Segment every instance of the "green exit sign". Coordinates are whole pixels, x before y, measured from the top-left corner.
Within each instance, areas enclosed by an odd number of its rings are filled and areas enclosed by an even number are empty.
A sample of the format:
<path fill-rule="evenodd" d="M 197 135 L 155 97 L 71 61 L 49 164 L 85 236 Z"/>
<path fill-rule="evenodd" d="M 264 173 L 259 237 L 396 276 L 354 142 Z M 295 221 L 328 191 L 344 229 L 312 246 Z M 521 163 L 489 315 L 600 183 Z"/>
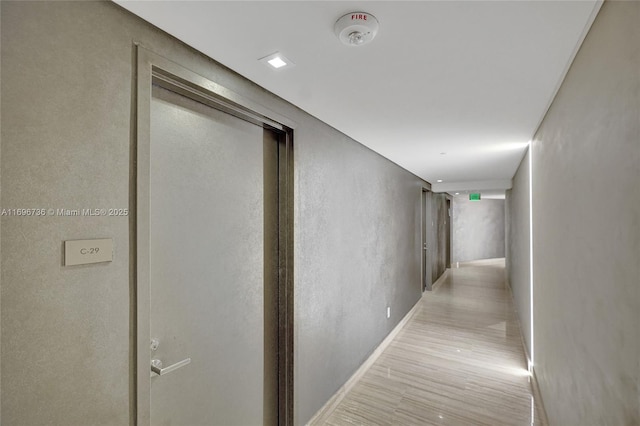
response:
<path fill-rule="evenodd" d="M 481 194 L 479 193 L 470 193 L 469 196 L 469 200 L 473 201 L 477 201 L 481 200 Z"/>

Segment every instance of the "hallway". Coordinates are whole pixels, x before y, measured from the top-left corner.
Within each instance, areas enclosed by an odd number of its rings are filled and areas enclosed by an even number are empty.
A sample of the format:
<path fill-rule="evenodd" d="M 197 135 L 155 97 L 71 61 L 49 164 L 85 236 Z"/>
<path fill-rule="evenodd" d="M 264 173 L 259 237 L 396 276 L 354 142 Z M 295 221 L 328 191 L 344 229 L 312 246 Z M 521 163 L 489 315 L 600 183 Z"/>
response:
<path fill-rule="evenodd" d="M 532 407 L 532 396 L 520 332 L 510 293 L 505 284 L 504 259 L 468 262 L 448 271 L 449 275 L 429 293 L 424 293 L 417 311 L 373 365 L 353 387 L 325 422 L 330 425 L 376 424 L 387 425 L 447 424 L 452 425 L 523 425 L 542 424 L 536 407 Z"/>
<path fill-rule="evenodd" d="M 310 423 L 336 425 L 524 425 L 577 426 L 640 425 L 640 115 L 640 1 L 258 1 L 5 1 L 0 1 L 0 183 L 0 424 L 7 426 L 305 425 Z M 380 25 L 378 37 L 361 47 L 367 31 L 341 32 L 347 17 L 354 27 Z M 447 270 L 432 292 L 421 291 Z"/>

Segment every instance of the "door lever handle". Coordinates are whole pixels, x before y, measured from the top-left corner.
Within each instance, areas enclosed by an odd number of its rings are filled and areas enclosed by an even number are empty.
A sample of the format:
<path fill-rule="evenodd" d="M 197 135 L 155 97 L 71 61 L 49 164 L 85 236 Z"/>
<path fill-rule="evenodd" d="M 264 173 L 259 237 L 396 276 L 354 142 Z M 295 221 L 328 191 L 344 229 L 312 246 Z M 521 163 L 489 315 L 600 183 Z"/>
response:
<path fill-rule="evenodd" d="M 151 371 L 156 374 L 160 376 L 167 374 L 188 364 L 191 362 L 191 358 L 188 358 L 162 369 L 162 361 L 158 359 L 151 359 Z"/>

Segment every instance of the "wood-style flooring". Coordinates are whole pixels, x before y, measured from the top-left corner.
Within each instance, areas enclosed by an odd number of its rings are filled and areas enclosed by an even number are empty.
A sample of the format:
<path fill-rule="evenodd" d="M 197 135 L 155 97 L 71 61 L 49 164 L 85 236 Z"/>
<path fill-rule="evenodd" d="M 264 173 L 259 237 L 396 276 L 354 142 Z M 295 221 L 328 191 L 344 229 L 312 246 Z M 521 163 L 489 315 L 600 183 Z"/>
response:
<path fill-rule="evenodd" d="M 353 425 L 542 425 L 541 412 L 534 398 L 523 349 L 521 335 L 510 292 L 505 284 L 504 259 L 460 264 L 458 268 L 451 269 L 446 279 L 431 292 L 425 293 L 415 314 L 359 381 L 354 385 L 323 423 L 334 426 Z"/>

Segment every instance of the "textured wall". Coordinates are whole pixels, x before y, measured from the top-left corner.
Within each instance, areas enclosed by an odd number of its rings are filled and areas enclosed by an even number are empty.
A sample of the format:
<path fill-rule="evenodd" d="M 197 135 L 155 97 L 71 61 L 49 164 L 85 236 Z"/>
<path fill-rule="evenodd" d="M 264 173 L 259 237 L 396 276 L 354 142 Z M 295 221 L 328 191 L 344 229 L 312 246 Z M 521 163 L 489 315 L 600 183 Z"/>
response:
<path fill-rule="evenodd" d="M 0 271 L 2 270 L 1 242 L 1 220 L 0 223 Z M 1 300 L 2 278 L 0 273 L 0 319 L 1 317 Z M 1 342 L 1 325 L 0 328 L 0 372 L 2 363 L 1 358 L 2 349 Z M 0 95 L 2 92 L 2 84 L 1 71 L 2 67 L 0 58 Z M 0 35 L 2 30 L 2 11 L 1 13 L 2 8 L 0 6 Z M 0 121 L 0 153 L 1 151 L 2 129 L 1 120 Z M 2 394 L 1 373 L 0 376 L 0 402 L 2 399 Z M 1 187 L 1 156 L 0 154 L 0 189 Z M 1 404 L 0 407 L 0 425 L 2 422 L 2 415 Z M 2 50 L 2 40 L 0 36 L 0 53 Z M 2 113 L 1 102 L 0 100 L 0 117 L 2 117 Z M 0 200 L 1 198 L 1 188 L 0 190 Z M 2 206 L 0 203 L 0 209 Z"/>
<path fill-rule="evenodd" d="M 2 223 L 2 361 L 2 421 L 9 425 L 65 424 L 74 425 L 95 423 L 128 424 L 130 408 L 129 318 L 130 296 L 129 271 L 129 224 L 127 217 L 26 217 L 2 216 Z M 2 208 L 128 208 L 130 134 L 131 128 L 131 46 L 125 30 L 116 37 L 96 16 L 103 6 L 61 4 L 2 2 L 2 165 Z M 61 266 L 62 240 L 112 236 L 114 240 L 114 263 L 67 268 Z M 113 37 L 125 44 L 105 42 Z"/>
<path fill-rule="evenodd" d="M 453 216 L 452 220 L 453 228 L 452 237 L 453 251 L 452 262 L 458 262 L 494 258 L 500 258 L 505 256 L 505 225 L 504 200 L 487 199 L 479 201 L 470 201 L 462 195 L 453 198 Z"/>
<path fill-rule="evenodd" d="M 535 367 L 550 423 L 560 425 L 640 425 L 638 385 L 640 302 L 640 228 L 640 2 L 605 1 L 533 141 L 532 160 L 533 175 L 534 329 Z"/>
<path fill-rule="evenodd" d="M 523 337 L 525 341 L 527 353 L 531 355 L 531 320 L 530 315 L 531 311 L 530 300 L 530 233 L 529 166 L 529 152 L 527 151 L 513 179 L 513 188 L 507 191 L 506 202 L 506 246 L 507 274 L 520 324 Z"/>
<path fill-rule="evenodd" d="M 0 223 L 0 271 L 2 270 L 1 239 L 2 232 L 1 231 L 1 220 Z M 1 340 L 2 342 L 1 333 L 1 325 L 0 328 L 0 372 L 2 367 L 1 355 L 2 351 Z M 2 75 L 1 71 L 2 67 L 0 58 L 0 95 L 2 92 Z M 0 319 L 1 317 L 1 301 L 2 277 L 0 272 Z M 2 31 L 2 9 L 0 6 L 0 35 Z M 0 153 L 1 151 L 2 129 L 1 118 L 0 121 Z M 0 402 L 2 399 L 2 390 L 1 373 L 0 376 Z M 0 154 L 0 189 L 1 187 L 1 156 Z M 2 415 L 1 404 L 0 407 L 0 425 L 2 422 Z M 2 40 L 0 36 L 0 53 L 2 50 Z M 1 100 L 0 102 L 0 118 L 2 116 Z M 0 200 L 1 198 L 1 188 L 0 190 Z M 2 206 L 0 203 L 0 209 Z"/>
<path fill-rule="evenodd" d="M 296 129 L 296 142 L 303 141 L 301 150 L 296 147 L 297 172 L 296 187 L 298 199 L 296 217 L 296 308 L 297 334 L 296 373 L 298 420 L 308 420 L 350 376 L 421 296 L 420 202 L 422 183 L 413 176 L 360 145 L 352 143 L 332 129 L 319 124 Z M 391 306 L 391 320 L 386 320 L 386 306 Z"/>
<path fill-rule="evenodd" d="M 333 394 L 420 297 L 420 196 L 424 182 L 298 109 L 171 38 L 109 2 L 2 2 L 2 65 L 2 208 L 116 208 L 129 206 L 131 145 L 133 128 L 134 41 L 296 122 L 295 137 L 295 270 L 296 424 L 305 423 Z M 128 424 L 133 412 L 133 366 L 131 362 L 132 290 L 129 247 L 130 225 L 128 218 L 88 217 L 2 217 L 2 419 L 8 424 Z M 63 240 L 96 237 L 114 237 L 114 261 L 110 264 L 61 268 L 61 244 Z M 386 306 L 391 306 L 391 319 L 385 319 Z"/>

